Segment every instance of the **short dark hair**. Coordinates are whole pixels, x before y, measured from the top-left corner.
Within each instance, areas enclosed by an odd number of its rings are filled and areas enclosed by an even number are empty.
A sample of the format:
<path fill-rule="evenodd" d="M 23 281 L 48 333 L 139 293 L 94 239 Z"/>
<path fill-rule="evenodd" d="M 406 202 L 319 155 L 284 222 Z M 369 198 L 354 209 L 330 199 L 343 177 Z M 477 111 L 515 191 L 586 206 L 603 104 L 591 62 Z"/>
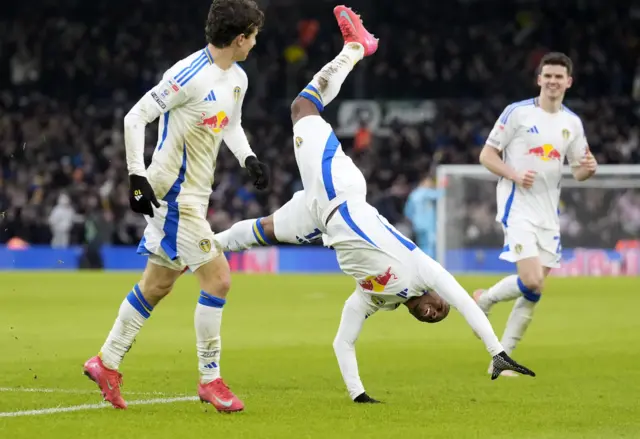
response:
<path fill-rule="evenodd" d="M 555 65 L 564 66 L 567 70 L 568 76 L 572 76 L 573 72 L 573 63 L 569 56 L 563 53 L 559 52 L 551 52 L 544 55 L 540 61 L 538 68 L 538 74 L 542 73 L 542 68 L 546 65 Z"/>
<path fill-rule="evenodd" d="M 248 37 L 255 31 L 260 29 L 264 22 L 264 14 L 253 0 L 213 0 L 207 18 L 205 29 L 205 33 L 207 42 L 218 48 L 223 48 L 229 46 L 238 35 L 243 34 Z"/>

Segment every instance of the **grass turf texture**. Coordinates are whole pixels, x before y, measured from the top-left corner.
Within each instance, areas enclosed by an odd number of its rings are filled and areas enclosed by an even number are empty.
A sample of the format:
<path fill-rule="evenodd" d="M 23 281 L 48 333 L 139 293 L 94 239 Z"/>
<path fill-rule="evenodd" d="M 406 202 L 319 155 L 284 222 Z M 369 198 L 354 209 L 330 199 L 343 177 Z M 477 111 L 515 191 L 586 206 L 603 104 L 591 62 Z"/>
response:
<path fill-rule="evenodd" d="M 331 347 L 344 301 L 353 290 L 353 281 L 345 276 L 235 275 L 223 322 L 222 375 L 247 406 L 244 414 L 220 415 L 212 407 L 192 401 L 130 407 L 126 412 L 104 409 L 19 417 L 0 417 L 0 438 L 72 438 L 129 437 L 154 439 L 210 436 L 224 438 L 457 438 L 563 438 L 640 438 L 640 357 L 638 337 L 640 330 L 640 279 L 550 279 L 531 326 L 514 358 L 536 371 L 539 377 L 500 378 L 493 383 L 486 372 L 490 357 L 456 311 L 436 326 L 417 323 L 403 307 L 394 312 L 381 312 L 367 321 L 357 346 L 361 375 L 368 393 L 386 404 L 359 406 L 349 400 Z M 120 303 L 138 278 L 138 274 L 84 273 L 0 273 L 0 388 L 38 388 L 94 391 L 95 385 L 81 374 L 82 363 L 99 350 L 114 320 Z M 197 365 L 194 342 L 193 313 L 199 290 L 195 277 L 185 275 L 172 294 L 156 308 L 121 367 L 124 377 L 123 395 L 127 400 L 196 395 Z M 101 403 L 100 394 L 19 392 L 2 390 L 0 394 L 0 412 Z M 490 319 L 500 336 L 511 304 L 497 304 Z M 459 277 L 468 290 L 491 285 L 497 278 Z M 163 392 L 158 396 L 134 393 Z"/>

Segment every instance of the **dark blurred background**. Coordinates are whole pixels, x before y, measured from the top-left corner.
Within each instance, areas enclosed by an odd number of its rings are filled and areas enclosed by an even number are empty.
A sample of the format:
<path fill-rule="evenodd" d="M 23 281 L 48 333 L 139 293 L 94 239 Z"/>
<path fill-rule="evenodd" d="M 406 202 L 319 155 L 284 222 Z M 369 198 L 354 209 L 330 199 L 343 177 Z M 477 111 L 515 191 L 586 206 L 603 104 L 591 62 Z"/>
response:
<path fill-rule="evenodd" d="M 639 40 L 640 1 L 446 1 L 350 1 L 380 39 L 380 51 L 358 65 L 326 112 L 348 152 L 362 169 L 369 183 L 369 201 L 404 232 L 412 235 L 412 224 L 404 215 L 407 197 L 423 178 L 434 175 L 435 165 L 474 163 L 492 125 L 506 104 L 536 95 L 533 71 L 542 55 L 549 50 L 566 52 L 575 62 L 575 83 L 565 103 L 583 118 L 591 149 L 601 164 L 639 163 L 638 99 L 640 95 Z M 126 169 L 122 128 L 124 115 L 174 62 L 205 46 L 203 31 L 209 1 L 56 0 L 11 2 L 3 6 L 0 21 L 0 244 L 17 237 L 31 244 L 52 243 L 54 227 L 59 231 L 54 246 L 89 243 L 137 245 L 146 222 L 128 209 Z M 340 51 L 343 42 L 332 13 L 334 2 L 318 1 L 262 1 L 267 21 L 252 55 L 243 65 L 250 79 L 242 121 L 255 153 L 272 167 L 273 186 L 268 192 L 256 193 L 233 156 L 222 148 L 207 216 L 216 232 L 241 219 L 267 215 L 286 202 L 301 185 L 292 150 L 289 104 L 314 73 Z M 637 237 L 640 230 L 640 196 L 635 190 L 612 193 L 590 211 L 584 193 L 564 201 L 573 217 L 581 218 L 584 233 L 597 236 L 599 228 L 624 227 L 624 236 Z M 469 215 L 492 224 L 484 229 L 467 232 L 469 246 L 501 235 L 493 220 L 495 210 L 494 193 L 489 193 L 485 204 L 469 207 Z M 604 211 L 622 219 L 617 223 L 583 224 Z M 147 158 L 155 147 L 157 126 L 154 122 L 147 130 Z"/>

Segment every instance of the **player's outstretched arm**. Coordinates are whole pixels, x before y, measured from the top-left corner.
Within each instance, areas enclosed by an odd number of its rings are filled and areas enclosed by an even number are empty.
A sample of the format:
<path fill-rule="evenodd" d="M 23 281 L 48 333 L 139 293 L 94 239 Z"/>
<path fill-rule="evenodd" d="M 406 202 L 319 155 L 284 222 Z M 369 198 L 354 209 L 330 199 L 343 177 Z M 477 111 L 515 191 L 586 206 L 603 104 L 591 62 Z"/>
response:
<path fill-rule="evenodd" d="M 492 376 L 492 379 L 496 379 L 500 372 L 506 370 L 512 370 L 525 375 L 536 376 L 533 372 L 511 359 L 505 352 L 485 314 L 453 276 L 438 263 L 420 251 L 416 256 L 422 259 L 421 267 L 423 267 L 420 272 L 425 289 L 432 289 L 452 306 L 460 312 L 474 332 L 482 339 L 487 350 L 493 358 L 494 370 L 499 370 L 498 375 Z"/>
<path fill-rule="evenodd" d="M 340 325 L 336 336 L 333 343 L 333 346 L 343 378 L 350 396 L 357 403 L 369 403 L 380 402 L 367 395 L 359 375 L 358 367 L 355 349 L 355 344 L 362 329 L 363 324 L 367 317 L 373 314 L 376 310 L 365 302 L 361 295 L 356 290 L 347 300 L 343 309 Z"/>

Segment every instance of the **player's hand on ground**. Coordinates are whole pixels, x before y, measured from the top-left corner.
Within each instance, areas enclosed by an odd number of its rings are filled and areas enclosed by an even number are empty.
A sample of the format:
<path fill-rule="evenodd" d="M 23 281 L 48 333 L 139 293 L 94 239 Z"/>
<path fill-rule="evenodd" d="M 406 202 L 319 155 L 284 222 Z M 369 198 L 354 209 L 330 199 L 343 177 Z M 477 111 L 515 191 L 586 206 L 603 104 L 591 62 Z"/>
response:
<path fill-rule="evenodd" d="M 129 199 L 131 208 L 134 212 L 139 213 L 153 217 L 154 215 L 152 205 L 159 209 L 160 205 L 153 190 L 146 177 L 135 175 L 129 175 L 129 193 L 130 197 Z"/>
<path fill-rule="evenodd" d="M 537 172 L 532 170 L 527 170 L 522 173 L 517 175 L 516 179 L 514 180 L 517 185 L 527 189 L 531 188 L 535 180 Z"/>
<path fill-rule="evenodd" d="M 534 372 L 526 367 L 519 364 L 511 358 L 503 351 L 493 357 L 493 371 L 491 377 L 492 381 L 493 380 L 497 379 L 503 371 L 508 370 L 516 372 L 523 375 L 528 375 L 534 377 L 536 376 Z"/>
<path fill-rule="evenodd" d="M 363 393 L 357 396 L 354 400 L 355 403 L 367 403 L 374 404 L 381 403 L 381 401 L 372 398 L 364 392 Z"/>
<path fill-rule="evenodd" d="M 589 152 L 587 152 L 587 153 L 580 161 L 580 166 L 585 169 L 592 173 L 596 171 L 597 167 L 597 162 L 594 156 Z"/>
<path fill-rule="evenodd" d="M 263 190 L 267 188 L 269 184 L 269 170 L 266 164 L 262 163 L 254 156 L 249 156 L 245 162 L 245 167 L 248 173 L 253 180 L 254 186 L 259 190 Z"/>

